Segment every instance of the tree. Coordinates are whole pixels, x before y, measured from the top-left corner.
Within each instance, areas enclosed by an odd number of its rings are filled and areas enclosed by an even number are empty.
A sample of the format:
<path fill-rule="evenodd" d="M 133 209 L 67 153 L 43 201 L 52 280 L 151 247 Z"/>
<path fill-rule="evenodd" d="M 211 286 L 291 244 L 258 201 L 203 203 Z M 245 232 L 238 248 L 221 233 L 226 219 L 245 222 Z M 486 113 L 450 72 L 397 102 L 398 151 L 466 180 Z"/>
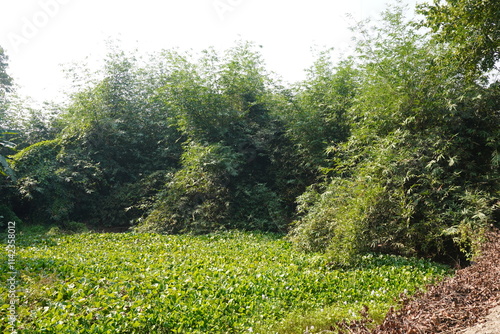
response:
<path fill-rule="evenodd" d="M 308 71 L 308 78 L 300 84 L 293 99 L 293 107 L 288 111 L 283 110 L 282 116 L 287 124 L 288 135 L 292 140 L 308 165 L 317 172 L 319 167 L 325 167 L 327 156 L 325 151 L 327 147 L 338 144 L 346 140 L 349 135 L 349 121 L 347 117 L 347 111 L 351 106 L 356 94 L 358 74 L 354 68 L 351 60 L 345 60 L 336 65 L 332 64 L 331 50 L 325 50 L 320 53 L 314 64 Z"/>
<path fill-rule="evenodd" d="M 8 57 L 5 53 L 4 49 L 0 45 L 0 116 L 6 110 L 7 106 L 7 99 L 6 94 L 11 91 L 13 82 L 11 77 L 7 74 L 8 61 Z"/>
<path fill-rule="evenodd" d="M 470 71 L 480 70 L 485 71 L 492 69 L 500 58 L 500 0 L 435 0 L 433 4 L 426 4 L 420 5 L 419 12 L 425 16 L 424 25 L 432 29 L 435 34 L 434 36 L 440 41 L 448 44 L 455 48 L 455 57 Z"/>
<path fill-rule="evenodd" d="M 169 112 L 166 106 L 158 102 L 158 91 L 165 84 L 158 71 L 141 68 L 133 54 L 127 54 L 112 46 L 105 60 L 104 68 L 83 83 L 79 81 L 75 83 L 78 88 L 71 96 L 67 107 L 57 121 L 62 129 L 53 140 L 36 143 L 24 149 L 14 156 L 14 168 L 19 175 L 18 188 L 28 218 L 39 223 L 48 222 L 61 224 L 68 221 L 84 222 L 95 226 L 126 225 L 143 214 L 158 186 L 165 182 L 164 175 L 178 164 L 181 144 L 176 142 L 181 136 L 168 120 Z M 72 73 L 78 73 L 81 69 L 75 68 Z M 153 62 L 146 66 L 155 67 Z"/>
<path fill-rule="evenodd" d="M 488 224 L 494 221 L 500 187 L 498 180 L 499 116 L 498 83 L 489 87 L 477 84 L 477 80 L 465 80 L 460 66 L 450 58 L 449 51 L 440 44 L 421 35 L 411 22 L 406 22 L 401 7 L 385 11 L 382 25 L 369 30 L 361 29 L 361 37 L 358 41 L 357 64 L 360 78 L 356 96 L 348 113 L 350 124 L 350 136 L 345 143 L 329 148 L 335 159 L 331 177 L 324 182 L 314 185 L 299 198 L 299 209 L 302 214 L 292 232 L 292 239 L 305 250 L 327 251 L 333 263 L 348 264 L 364 251 L 378 251 L 447 259 L 459 257 L 460 250 L 469 255 L 476 251 L 475 245 Z M 436 62 L 436 58 L 449 59 L 449 62 Z"/>
<path fill-rule="evenodd" d="M 10 134 L 7 130 L 3 128 L 3 122 L 4 114 L 8 107 L 7 94 L 12 91 L 12 86 L 13 82 L 11 77 L 7 74 L 8 58 L 3 48 L 0 46 L 0 174 L 4 176 L 9 176 L 10 178 L 14 178 L 14 175 L 11 170 L 4 155 L 7 151 L 9 154 L 14 146 L 14 144 L 7 140 L 5 137 Z"/>
<path fill-rule="evenodd" d="M 289 142 L 285 137 L 283 125 L 272 112 L 269 100 L 271 81 L 266 72 L 260 55 L 251 43 L 241 42 L 221 55 L 213 50 L 206 50 L 198 62 L 170 53 L 166 55 L 168 63 L 173 70 L 169 75 L 160 97 L 169 110 L 184 139 L 181 168 L 175 172 L 163 191 L 153 210 L 139 227 L 140 230 L 161 231 L 169 233 L 188 232 L 207 232 L 222 228 L 233 228 L 283 231 L 292 209 L 288 207 L 290 198 L 284 195 L 286 179 L 294 179 L 285 170 L 284 166 L 292 164 L 284 162 Z"/>
<path fill-rule="evenodd" d="M 13 135 L 13 133 L 4 128 L 4 122 L 5 112 L 8 108 L 9 102 L 6 95 L 12 91 L 13 79 L 7 74 L 8 58 L 3 48 L 0 45 L 0 219 L 0 226 L 2 226 L 5 221 L 19 221 L 10 208 L 9 198 L 13 191 L 13 182 L 16 178 L 5 155 L 12 154 L 15 144 L 11 142 L 9 136 Z"/>

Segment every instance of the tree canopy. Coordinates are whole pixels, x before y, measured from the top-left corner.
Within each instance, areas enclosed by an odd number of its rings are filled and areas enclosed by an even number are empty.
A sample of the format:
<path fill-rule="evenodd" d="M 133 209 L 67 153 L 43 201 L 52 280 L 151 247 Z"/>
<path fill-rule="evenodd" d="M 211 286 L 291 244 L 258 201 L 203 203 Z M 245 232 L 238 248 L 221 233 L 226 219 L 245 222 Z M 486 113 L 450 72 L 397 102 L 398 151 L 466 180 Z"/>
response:
<path fill-rule="evenodd" d="M 433 4 L 424 4 L 420 6 L 419 12 L 425 16 L 424 25 L 432 29 L 436 38 L 441 42 L 448 44 L 455 49 L 453 56 L 457 58 L 468 70 L 475 70 L 488 71 L 494 67 L 500 58 L 500 0 L 434 0 Z"/>
<path fill-rule="evenodd" d="M 474 1 L 451 1 L 422 7 L 429 25 L 436 28 L 427 35 L 405 16 L 403 7 L 390 6 L 373 27 L 361 24 L 354 28 L 355 46 L 352 56 L 334 62 L 330 48 L 319 53 L 303 82 L 287 86 L 268 70 L 255 43 L 240 41 L 224 52 L 209 49 L 196 53 L 166 50 L 143 57 L 111 45 L 102 69 L 92 75 L 83 67 L 71 68 L 76 87 L 65 106 L 46 106 L 54 115 L 44 118 L 34 111 L 21 122 L 11 122 L 20 132 L 19 152 L 12 156 L 11 166 L 17 177 L 6 202 L 27 223 L 57 224 L 68 229 L 78 223 L 98 229 L 113 226 L 130 228 L 136 232 L 180 233 L 203 233 L 231 229 L 285 232 L 299 249 L 324 252 L 333 265 L 350 265 L 365 252 L 383 252 L 445 260 L 473 255 L 488 225 L 497 222 L 500 214 L 500 113 L 500 84 L 486 77 L 498 58 L 498 25 L 494 24 L 495 6 L 478 7 L 467 22 L 452 18 Z M 477 48 L 467 49 L 469 35 L 484 39 Z M 10 107 L 10 119 L 19 112 L 20 108 Z M 464 26 L 454 32 L 450 23 Z"/>
<path fill-rule="evenodd" d="M 9 133 L 4 127 L 4 121 L 5 113 L 8 107 L 8 102 L 7 95 L 12 89 L 13 82 L 12 78 L 8 75 L 7 71 L 8 63 L 8 58 L 3 48 L 0 45 L 0 175 L 4 177 L 7 176 L 13 178 L 14 176 L 6 160 L 5 155 L 13 148 L 14 144 L 8 141 L 6 137 Z"/>
<path fill-rule="evenodd" d="M 13 83 L 12 78 L 8 75 L 7 71 L 8 63 L 8 57 L 5 53 L 4 49 L 0 45 L 0 112 L 5 112 L 6 104 L 6 95 L 11 89 Z"/>

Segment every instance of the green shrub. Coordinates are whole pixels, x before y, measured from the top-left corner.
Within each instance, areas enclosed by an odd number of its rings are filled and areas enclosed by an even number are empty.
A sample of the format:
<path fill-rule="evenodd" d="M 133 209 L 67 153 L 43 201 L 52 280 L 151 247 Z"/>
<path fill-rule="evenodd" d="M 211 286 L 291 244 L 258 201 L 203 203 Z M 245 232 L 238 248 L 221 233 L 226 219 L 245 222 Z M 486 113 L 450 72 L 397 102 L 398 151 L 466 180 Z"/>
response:
<path fill-rule="evenodd" d="M 474 82 L 464 78 L 461 66 L 434 62 L 435 55 L 450 56 L 443 47 L 421 37 L 412 25 L 405 22 L 401 9 L 385 12 L 381 26 L 368 30 L 360 29 L 361 37 L 358 44 L 360 80 L 356 95 L 348 112 L 351 122 L 350 136 L 346 142 L 326 149 L 332 159 L 332 167 L 324 170 L 327 174 L 324 181 L 298 199 L 302 213 L 293 230 L 292 238 L 302 249 L 327 251 L 333 263 L 346 264 L 367 250 L 437 258 L 448 261 L 465 255 L 474 256 L 486 227 L 495 220 L 500 186 L 498 154 L 500 150 L 499 83 L 488 85 L 481 76 Z"/>
<path fill-rule="evenodd" d="M 291 234 L 291 240 L 302 249 L 309 251 L 325 251 L 332 264 L 344 266 L 353 264 L 359 254 L 366 250 L 367 246 L 363 242 L 363 235 L 367 228 L 371 212 L 383 195 L 382 188 L 375 184 L 367 182 L 368 180 L 359 179 L 350 181 L 335 180 L 320 194 L 305 193 L 299 201 L 303 201 L 307 197 L 318 197 L 310 208 L 302 202 L 301 210 L 306 210 L 307 214 L 297 223 Z"/>
<path fill-rule="evenodd" d="M 242 182 L 231 193 L 231 199 L 229 211 L 230 220 L 227 225 L 230 228 L 237 228 L 243 230 L 253 230 L 277 232 L 287 232 L 288 224 L 287 218 L 289 214 L 279 194 L 272 190 L 265 184 L 260 183 L 254 184 L 246 184 Z"/>
<path fill-rule="evenodd" d="M 166 185 L 153 209 L 138 227 L 137 231 L 150 231 L 168 233 L 181 233 L 185 232 L 206 233 L 223 228 L 223 222 L 227 219 L 228 209 L 228 190 L 225 184 L 230 177 L 236 175 L 239 165 L 237 154 L 227 147 L 220 144 L 214 145 L 200 145 L 193 143 L 188 143 L 182 157 L 183 168 L 176 172 Z"/>
<path fill-rule="evenodd" d="M 314 186 L 299 198 L 299 208 L 303 216 L 295 223 L 291 236 L 295 244 L 306 250 L 327 252 L 333 263 L 344 265 L 355 261 L 356 257 L 368 250 L 410 256 L 424 256 L 449 261 L 465 255 L 469 258 L 476 254 L 484 232 L 495 220 L 495 215 L 498 209 L 497 198 L 491 189 L 495 189 L 495 181 L 485 188 L 486 183 L 478 175 L 476 180 L 466 178 L 463 170 L 441 154 L 442 150 L 450 150 L 448 146 L 442 147 L 433 140 L 421 140 L 410 135 L 402 133 L 382 139 L 362 153 L 363 159 L 357 163 L 347 160 L 338 166 L 341 171 L 348 171 L 349 176 L 333 178 L 323 184 Z M 418 143 L 409 149 L 408 142 Z"/>
<path fill-rule="evenodd" d="M 63 234 L 63 232 L 60 227 L 56 226 L 54 226 L 50 228 L 46 233 L 47 236 L 51 237 L 55 236 L 59 236 L 59 235 Z"/>
<path fill-rule="evenodd" d="M 13 162 L 12 165 L 19 177 L 17 181 L 17 188 L 20 200 L 24 202 L 24 210 L 27 215 L 27 219 L 32 220 L 36 223 L 62 222 L 68 219 L 73 203 L 74 194 L 67 189 L 65 180 L 58 175 L 59 165 L 57 156 L 61 148 L 59 139 L 41 142 L 30 146 L 22 150 L 12 157 Z"/>
<path fill-rule="evenodd" d="M 15 222 L 17 227 L 22 224 L 22 222 L 20 218 L 14 213 L 10 207 L 4 204 L 0 204 L 0 227 L 8 226 L 7 225 L 8 222 Z"/>
<path fill-rule="evenodd" d="M 89 231 L 86 225 L 82 223 L 73 221 L 63 222 L 62 226 L 64 230 L 73 233 L 82 233 L 87 232 Z"/>

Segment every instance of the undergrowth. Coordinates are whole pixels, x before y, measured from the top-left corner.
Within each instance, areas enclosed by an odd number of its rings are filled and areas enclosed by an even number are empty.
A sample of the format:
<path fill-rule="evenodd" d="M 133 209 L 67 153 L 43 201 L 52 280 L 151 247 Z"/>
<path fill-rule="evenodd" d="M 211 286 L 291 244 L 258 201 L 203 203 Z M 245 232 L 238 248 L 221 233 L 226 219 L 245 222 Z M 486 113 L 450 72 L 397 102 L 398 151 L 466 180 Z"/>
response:
<path fill-rule="evenodd" d="M 368 305 L 372 318 L 381 319 L 402 293 L 413 294 L 424 286 L 442 278 L 448 272 L 445 267 L 421 260 L 392 256 L 366 255 L 356 268 L 337 270 L 328 267 L 322 255 L 299 252 L 281 235 L 257 233 L 229 232 L 199 236 L 165 236 L 154 234 L 108 234 L 86 233 L 80 234 L 28 233 L 18 232 L 16 266 L 18 272 L 17 329 L 19 333 L 293 333 L 322 331 L 334 322 L 343 319 L 357 319 L 364 305 Z M 0 312 L 0 329 L 9 330 L 7 319 L 8 300 L 3 297 Z M 6 282 L 9 276 L 6 260 L 1 260 L 1 281 Z M 1 284 L 1 296 L 7 296 L 6 284 Z M 2 258 L 6 258 L 6 248 L 2 246 Z"/>

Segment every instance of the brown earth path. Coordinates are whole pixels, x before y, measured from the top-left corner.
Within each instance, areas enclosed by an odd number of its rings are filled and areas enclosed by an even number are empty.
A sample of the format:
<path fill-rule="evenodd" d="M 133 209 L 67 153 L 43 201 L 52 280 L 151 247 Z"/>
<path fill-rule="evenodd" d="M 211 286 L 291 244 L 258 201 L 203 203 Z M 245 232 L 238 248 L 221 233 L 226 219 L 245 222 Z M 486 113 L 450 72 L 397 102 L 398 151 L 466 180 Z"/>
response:
<path fill-rule="evenodd" d="M 500 334 L 500 305 L 491 310 L 489 315 L 480 321 L 479 323 L 472 327 L 457 332 L 457 334 Z"/>

